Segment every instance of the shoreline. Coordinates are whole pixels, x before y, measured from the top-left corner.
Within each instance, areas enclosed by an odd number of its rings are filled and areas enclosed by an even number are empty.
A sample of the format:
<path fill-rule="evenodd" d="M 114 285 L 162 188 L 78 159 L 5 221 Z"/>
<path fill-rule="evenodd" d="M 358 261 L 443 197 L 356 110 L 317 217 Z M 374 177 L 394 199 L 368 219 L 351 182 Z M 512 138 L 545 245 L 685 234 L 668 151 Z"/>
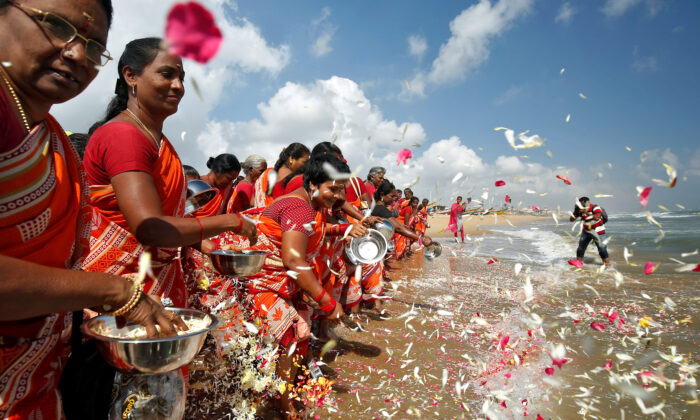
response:
<path fill-rule="evenodd" d="M 486 228 L 490 226 L 501 226 L 506 225 L 519 226 L 537 221 L 552 219 L 545 216 L 528 215 L 508 214 L 494 215 L 490 214 L 483 216 L 477 216 L 471 215 L 467 216 L 463 216 L 464 235 L 479 235 L 491 233 L 492 232 Z M 449 214 L 439 214 L 437 215 L 432 215 L 428 217 L 428 224 L 431 226 L 426 230 L 426 234 L 432 238 L 447 238 L 454 237 L 454 232 L 445 230 L 449 223 Z"/>

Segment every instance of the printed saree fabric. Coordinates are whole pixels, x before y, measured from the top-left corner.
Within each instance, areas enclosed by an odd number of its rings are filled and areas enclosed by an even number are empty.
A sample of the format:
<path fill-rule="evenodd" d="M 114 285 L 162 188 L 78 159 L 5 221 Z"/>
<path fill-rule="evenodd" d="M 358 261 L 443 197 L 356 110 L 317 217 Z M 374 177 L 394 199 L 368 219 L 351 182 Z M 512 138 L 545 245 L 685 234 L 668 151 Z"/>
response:
<path fill-rule="evenodd" d="M 282 262 L 281 250 L 282 246 L 282 233 L 281 226 L 275 221 L 261 214 L 257 225 L 258 233 L 258 240 L 257 244 L 248 248 L 254 250 L 262 250 L 268 253 L 266 260 L 260 272 L 248 278 L 249 284 L 248 290 L 250 302 L 256 315 L 266 320 L 271 334 L 276 341 L 280 341 L 288 329 L 301 318 L 307 316 L 308 312 L 300 314 L 300 306 L 306 309 L 306 305 L 302 304 L 300 290 L 294 279 L 289 276 Z M 318 255 L 325 234 L 326 218 L 324 211 L 316 211 L 316 215 L 312 233 L 308 240 L 305 258 L 306 262 L 310 262 Z M 294 196 L 283 196 L 278 200 L 303 200 L 303 198 Z"/>
<path fill-rule="evenodd" d="M 90 228 L 90 209 L 85 176 L 78 158 L 61 126 L 49 115 L 46 120 L 35 127 L 14 149 L 0 155 L 0 254 L 51 267 L 78 269 L 87 251 Z M 64 418 L 57 386 L 64 365 L 70 352 L 71 313 L 55 313 L 27 320 L 0 322 L 0 419 L 40 419 L 47 420 Z"/>
<path fill-rule="evenodd" d="M 258 208 L 261 207 L 268 207 L 275 199 L 270 195 L 268 195 L 268 191 L 271 191 L 271 186 L 269 180 L 271 172 L 274 172 L 274 168 L 267 168 L 263 173 L 256 181 L 254 185 L 254 207 Z"/>
<path fill-rule="evenodd" d="M 124 275 L 138 272 L 138 261 L 141 254 L 146 251 L 152 254 L 152 269 L 155 279 L 148 278 L 144 285 L 144 292 L 171 299 L 176 307 L 184 307 L 186 303 L 186 292 L 178 248 L 148 247 L 142 245 L 130 231 L 126 221 L 119 208 L 115 193 L 111 185 L 91 185 L 90 189 L 93 211 L 92 229 L 90 239 L 90 252 L 83 264 L 83 269 L 87 271 L 111 273 L 117 275 Z M 159 152 L 159 156 L 152 170 L 153 181 L 160 197 L 163 213 L 168 216 L 183 217 L 186 185 L 181 162 L 171 143 L 164 136 Z"/>

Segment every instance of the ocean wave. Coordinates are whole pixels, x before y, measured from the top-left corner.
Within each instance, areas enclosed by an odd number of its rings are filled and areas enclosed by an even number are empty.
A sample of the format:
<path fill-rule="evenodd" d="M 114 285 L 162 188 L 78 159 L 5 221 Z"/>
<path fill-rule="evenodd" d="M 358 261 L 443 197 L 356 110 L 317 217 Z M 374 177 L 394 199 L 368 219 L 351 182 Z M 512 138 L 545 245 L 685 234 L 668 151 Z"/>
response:
<path fill-rule="evenodd" d="M 685 218 L 700 217 L 700 214 L 695 212 L 691 213 L 687 212 L 651 212 L 651 215 L 656 218 Z M 641 211 L 643 212 L 627 213 L 618 213 L 609 215 L 609 219 L 614 220 L 626 218 L 647 218 L 647 211 Z"/>
<path fill-rule="evenodd" d="M 536 260 L 545 264 L 575 255 L 575 248 L 561 236 L 559 234 L 546 230 L 532 230 L 528 229 L 510 230 L 501 230 L 499 229 L 494 231 L 505 235 L 524 240 L 532 244 L 538 255 L 531 255 Z M 530 254 L 532 250 L 522 250 L 523 253 Z"/>

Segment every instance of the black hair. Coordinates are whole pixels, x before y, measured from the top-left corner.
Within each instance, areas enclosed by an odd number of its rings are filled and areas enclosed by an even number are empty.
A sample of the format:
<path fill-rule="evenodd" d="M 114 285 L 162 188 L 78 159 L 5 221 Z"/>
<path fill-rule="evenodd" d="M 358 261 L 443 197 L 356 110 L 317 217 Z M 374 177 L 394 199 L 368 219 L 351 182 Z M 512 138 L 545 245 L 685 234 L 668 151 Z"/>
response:
<path fill-rule="evenodd" d="M 393 191 L 395 190 L 395 188 L 394 184 L 387 180 L 384 180 L 377 189 L 374 193 L 373 197 L 376 203 L 380 201 L 382 196 L 389 194 Z"/>
<path fill-rule="evenodd" d="M 458 200 L 464 198 L 462 196 L 458 196 L 457 199 Z"/>
<path fill-rule="evenodd" d="M 335 155 L 318 155 L 316 156 L 312 156 L 307 163 L 303 178 L 304 188 L 308 190 L 311 184 L 317 185 L 317 186 L 332 179 L 324 167 L 325 162 L 328 164 L 339 173 L 349 173 L 350 170 L 347 164 L 342 161 Z"/>
<path fill-rule="evenodd" d="M 87 134 L 81 133 L 73 133 L 68 136 L 71 143 L 73 147 L 79 155 L 81 161 L 82 161 L 87 143 L 89 138 Z"/>
<path fill-rule="evenodd" d="M 128 66 L 137 74 L 141 74 L 146 66 L 154 60 L 161 48 L 162 39 L 154 37 L 133 40 L 127 44 L 118 62 L 118 78 L 115 88 L 115 96 L 108 105 L 104 118 L 91 126 L 89 134 L 91 135 L 97 129 L 126 109 L 129 96 L 129 88 L 125 80 L 123 73 L 123 69 Z"/>
<path fill-rule="evenodd" d="M 186 177 L 191 177 L 196 179 L 200 179 L 201 177 L 199 173 L 194 167 L 187 165 L 183 165 L 183 169 Z"/>
<path fill-rule="evenodd" d="M 321 142 L 315 145 L 311 152 L 312 157 L 314 155 L 332 154 L 342 156 L 343 154 L 340 148 L 336 145 L 330 142 L 326 141 L 325 142 Z"/>
<path fill-rule="evenodd" d="M 590 202 L 590 199 L 588 197 L 584 196 L 580 198 L 579 197 L 579 202 L 583 203 L 584 202 Z"/>
<path fill-rule="evenodd" d="M 232 154 L 225 153 L 219 155 L 215 157 L 210 157 L 207 162 L 207 167 L 213 172 L 219 174 L 224 174 L 236 171 L 236 172 L 240 172 L 241 166 L 236 156 Z"/>
<path fill-rule="evenodd" d="M 277 171 L 284 165 L 289 158 L 298 159 L 306 155 L 310 154 L 309 148 L 300 143 L 295 142 L 289 145 L 289 146 L 282 150 L 277 161 L 274 166 L 274 170 Z"/>
<path fill-rule="evenodd" d="M 417 204 L 420 201 L 418 197 L 414 196 L 410 199 L 409 203 L 413 203 L 415 201 Z"/>
<path fill-rule="evenodd" d="M 409 188 L 405 188 L 404 190 L 404 194 L 407 193 L 409 193 L 413 194 L 413 191 Z"/>

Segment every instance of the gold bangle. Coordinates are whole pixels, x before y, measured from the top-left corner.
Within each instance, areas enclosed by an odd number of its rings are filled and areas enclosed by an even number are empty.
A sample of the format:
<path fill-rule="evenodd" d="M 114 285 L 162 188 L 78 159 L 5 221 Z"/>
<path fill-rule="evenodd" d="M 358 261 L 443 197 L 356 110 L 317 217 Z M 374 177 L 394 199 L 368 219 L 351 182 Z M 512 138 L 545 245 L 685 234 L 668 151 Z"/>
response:
<path fill-rule="evenodd" d="M 106 312 L 102 314 L 106 315 L 115 316 L 115 317 L 124 315 L 130 312 L 136 305 L 142 297 L 143 293 L 138 287 L 134 287 L 134 291 L 129 300 L 123 306 L 112 312 Z"/>

